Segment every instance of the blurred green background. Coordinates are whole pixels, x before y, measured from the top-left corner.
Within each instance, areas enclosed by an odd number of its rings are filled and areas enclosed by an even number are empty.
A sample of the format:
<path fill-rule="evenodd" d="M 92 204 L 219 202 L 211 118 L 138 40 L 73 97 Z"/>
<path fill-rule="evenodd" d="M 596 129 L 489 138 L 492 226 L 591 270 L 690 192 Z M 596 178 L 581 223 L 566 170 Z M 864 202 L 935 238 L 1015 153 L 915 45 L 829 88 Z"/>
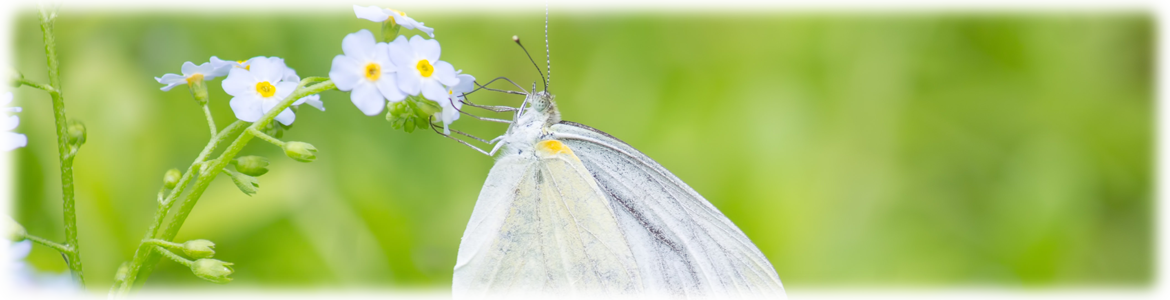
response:
<path fill-rule="evenodd" d="M 644 14 L 632 13 L 554 13 L 551 18 L 552 88 L 565 119 L 603 129 L 643 151 L 686 181 L 734 221 L 770 259 L 787 288 L 862 286 L 1149 286 L 1153 275 L 1153 20 L 1149 13 L 1001 14 L 801 14 L 773 12 Z M 273 162 L 257 196 L 244 196 L 224 175 L 211 185 L 177 238 L 216 241 L 218 258 L 236 263 L 235 282 L 221 287 L 194 278 L 185 267 L 163 260 L 146 287 L 239 288 L 374 287 L 448 290 L 460 238 L 492 159 L 432 133 L 394 131 L 382 116 L 365 117 L 350 102 L 347 92 L 322 93 L 328 112 L 302 109 L 284 139 L 311 142 L 320 150 L 316 163 L 296 163 L 272 145 L 256 141 L 242 153 L 267 156 Z M 364 28 L 377 32 L 378 24 L 354 18 L 349 6 L 314 13 L 230 14 L 60 12 L 57 29 L 68 115 L 87 124 L 90 138 L 77 157 L 75 173 L 82 249 L 89 289 L 105 292 L 118 265 L 131 257 L 156 208 L 155 195 L 165 169 L 187 167 L 209 138 L 202 114 L 184 86 L 162 93 L 152 77 L 178 72 L 183 61 L 206 62 L 212 54 L 227 59 L 279 55 L 302 76 L 326 76 L 344 35 Z M 435 28 L 444 60 L 482 80 L 504 75 L 529 85 L 540 78 L 510 37 L 517 33 L 537 55 L 543 33 L 543 13 L 537 10 L 502 13 L 448 13 L 420 10 L 407 13 Z M 29 147 L 13 151 L 16 181 L 14 218 L 34 234 L 62 241 L 59 176 L 49 97 L 42 92 L 23 87 L 15 92 Z M 15 19 L 14 64 L 27 78 L 46 83 L 42 41 L 34 13 Z M 213 113 L 221 127 L 234 120 L 218 78 L 210 83 Z M 55 252 L 38 245 L 28 259 L 40 271 L 64 271 L 66 266 Z M 463 118 L 454 126 L 489 138 L 503 132 L 504 126 Z M 522 97 L 478 92 L 473 101 L 518 106 Z"/>

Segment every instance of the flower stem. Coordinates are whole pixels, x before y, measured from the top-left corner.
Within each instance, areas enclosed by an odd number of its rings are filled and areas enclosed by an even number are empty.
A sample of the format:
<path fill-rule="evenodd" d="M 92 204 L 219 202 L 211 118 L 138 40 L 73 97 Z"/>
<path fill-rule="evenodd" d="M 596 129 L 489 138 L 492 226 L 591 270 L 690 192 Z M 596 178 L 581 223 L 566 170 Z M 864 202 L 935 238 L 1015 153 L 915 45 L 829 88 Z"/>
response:
<path fill-rule="evenodd" d="M 26 234 L 22 236 L 36 243 L 49 247 L 58 251 L 64 254 L 68 254 L 73 252 L 73 249 L 67 245 L 59 244 L 40 237 Z"/>
<path fill-rule="evenodd" d="M 152 245 L 160 246 L 166 248 L 178 248 L 182 249 L 183 245 L 178 243 L 167 241 L 156 239 L 148 239 L 143 241 L 143 243 L 148 244 L 154 244 Z"/>
<path fill-rule="evenodd" d="M 285 143 L 276 138 L 266 134 L 259 130 L 253 128 L 249 128 L 248 131 L 251 134 L 277 146 L 283 148 Z"/>
<path fill-rule="evenodd" d="M 84 276 L 77 236 L 77 229 L 72 168 L 73 158 L 68 136 L 67 121 L 59 74 L 59 62 L 57 58 L 54 30 L 55 13 L 48 12 L 42 7 L 40 14 L 40 25 L 43 35 L 46 56 L 50 93 L 53 106 L 58 145 L 62 187 L 63 207 L 63 215 L 65 234 L 65 243 L 72 251 L 65 253 L 68 262 L 68 266 L 80 285 L 84 288 Z"/>
<path fill-rule="evenodd" d="M 205 115 L 212 137 L 216 136 L 218 131 L 214 120 L 209 108 L 207 104 L 203 104 L 202 109 Z"/>
<path fill-rule="evenodd" d="M 58 91 L 51 86 L 34 82 L 23 78 L 19 78 L 15 81 L 20 85 L 23 85 L 43 90 L 52 94 L 58 93 L 56 92 Z"/>
<path fill-rule="evenodd" d="M 155 246 L 156 250 L 163 255 L 178 263 L 191 268 L 193 261 L 189 260 L 178 255 L 163 247 L 159 246 Z"/>
<path fill-rule="evenodd" d="M 214 178 L 247 144 L 254 136 L 253 132 L 257 131 L 273 121 L 277 114 L 287 108 L 298 99 L 310 95 L 319 93 L 336 88 L 332 81 L 327 80 L 312 86 L 300 87 L 274 107 L 260 119 L 253 123 L 228 146 L 216 159 L 205 161 L 206 156 L 217 147 L 218 143 L 225 140 L 225 132 L 236 132 L 242 130 L 243 121 L 237 121 L 217 135 L 183 177 L 176 189 L 168 198 L 165 207 L 161 207 L 146 239 L 155 239 L 165 241 L 173 240 L 198 200 Z M 127 279 L 117 283 L 115 291 L 117 297 L 124 297 L 140 276 L 144 278 L 148 276 L 158 258 L 144 242 L 139 248 L 130 264 Z M 196 166 L 200 166 L 200 172 L 190 193 L 180 201 L 182 204 L 168 225 L 166 231 L 160 234 L 158 230 L 166 214 L 174 203 L 174 197 L 182 193 L 182 189 L 191 177 L 192 171 Z"/>

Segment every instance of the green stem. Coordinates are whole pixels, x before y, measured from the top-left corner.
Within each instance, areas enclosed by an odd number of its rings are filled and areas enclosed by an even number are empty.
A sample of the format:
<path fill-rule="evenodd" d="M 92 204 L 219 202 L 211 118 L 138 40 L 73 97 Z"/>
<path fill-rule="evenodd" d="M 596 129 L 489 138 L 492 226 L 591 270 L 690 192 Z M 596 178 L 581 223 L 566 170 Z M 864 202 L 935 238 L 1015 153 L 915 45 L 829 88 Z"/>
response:
<path fill-rule="evenodd" d="M 261 131 L 257 129 L 249 128 L 248 131 L 251 134 L 277 146 L 283 148 L 285 143 L 276 138 L 266 134 Z"/>
<path fill-rule="evenodd" d="M 216 136 L 218 130 L 208 105 L 203 103 L 202 108 L 205 115 L 212 137 Z"/>
<path fill-rule="evenodd" d="M 182 249 L 183 245 L 181 244 L 168 241 L 161 240 L 155 239 L 148 239 L 143 241 L 143 243 L 148 244 L 154 244 L 152 245 L 160 246 L 166 248 L 177 248 Z"/>
<path fill-rule="evenodd" d="M 65 231 L 65 244 L 73 250 L 65 254 L 68 261 L 68 266 L 77 279 L 79 284 L 84 287 L 84 276 L 82 262 L 80 258 L 80 248 L 78 243 L 72 166 L 73 162 L 73 157 L 68 139 L 67 121 L 59 74 L 59 64 L 55 47 L 54 22 L 55 14 L 51 15 L 42 8 L 40 15 L 40 22 L 45 48 L 49 81 L 49 86 L 54 92 L 49 92 L 52 99 L 58 144 L 59 157 L 61 173 L 63 205 L 63 216 Z"/>
<path fill-rule="evenodd" d="M 57 93 L 57 90 L 51 86 L 33 82 L 23 78 L 20 78 L 16 80 L 19 85 L 23 85 L 28 86 L 49 92 L 51 94 Z"/>
<path fill-rule="evenodd" d="M 189 260 L 178 255 L 161 246 L 155 246 L 156 250 L 163 255 L 178 263 L 191 268 L 193 261 Z"/>
<path fill-rule="evenodd" d="M 309 87 L 300 87 L 268 112 L 260 119 L 250 125 L 246 131 L 238 136 L 216 159 L 208 161 L 211 165 L 202 167 L 203 172 L 197 178 L 191 192 L 182 200 L 182 204 L 168 225 L 166 231 L 159 235 L 157 231 L 158 227 L 152 224 L 151 235 L 146 239 L 172 240 L 197 202 L 212 180 L 247 144 L 255 136 L 251 133 L 256 131 L 273 121 L 277 114 L 287 108 L 298 99 L 310 95 L 319 93 L 336 88 L 332 81 L 328 80 Z M 116 296 L 123 297 L 134 284 L 140 274 L 144 278 L 148 276 L 158 256 L 150 255 L 149 251 L 141 245 L 130 265 L 127 280 L 119 283 Z M 183 186 L 189 178 L 189 171 L 180 182 L 178 186 Z M 164 211 L 168 210 L 174 202 L 170 200 Z M 156 221 L 161 223 L 161 217 L 156 217 Z M 172 193 L 172 198 L 181 192 Z"/>
<path fill-rule="evenodd" d="M 73 249 L 67 245 L 59 244 L 40 237 L 26 234 L 25 233 L 24 237 L 32 241 L 54 249 L 64 254 L 68 254 L 73 252 Z"/>

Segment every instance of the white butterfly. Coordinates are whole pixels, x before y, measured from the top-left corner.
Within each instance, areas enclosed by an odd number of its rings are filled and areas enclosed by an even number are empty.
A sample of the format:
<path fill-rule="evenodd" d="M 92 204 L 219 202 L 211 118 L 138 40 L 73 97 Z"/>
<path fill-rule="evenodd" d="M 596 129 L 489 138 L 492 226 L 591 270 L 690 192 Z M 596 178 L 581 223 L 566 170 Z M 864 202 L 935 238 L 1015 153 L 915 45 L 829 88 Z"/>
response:
<path fill-rule="evenodd" d="M 502 152 L 488 175 L 460 244 L 453 280 L 453 293 L 456 298 L 521 294 L 586 294 L 720 296 L 758 296 L 785 297 L 783 286 L 770 262 L 732 222 L 694 190 L 654 160 L 613 136 L 585 125 L 561 120 L 552 95 L 543 91 L 527 94 L 525 102 L 533 105 L 522 111 L 500 141 Z"/>
<path fill-rule="evenodd" d="M 462 143 L 491 156 L 500 151 L 480 194 L 459 246 L 452 287 L 455 298 L 527 295 L 554 296 L 646 295 L 700 297 L 751 297 L 786 298 L 783 286 L 771 264 L 746 235 L 708 201 L 660 164 L 621 140 L 586 125 L 562 120 L 546 80 L 544 92 L 504 92 L 527 95 L 520 108 L 475 105 L 463 98 L 468 106 L 516 113 L 512 121 L 470 116 L 483 120 L 511 123 L 504 135 L 487 143 L 498 143 L 489 153 L 458 139 Z"/>

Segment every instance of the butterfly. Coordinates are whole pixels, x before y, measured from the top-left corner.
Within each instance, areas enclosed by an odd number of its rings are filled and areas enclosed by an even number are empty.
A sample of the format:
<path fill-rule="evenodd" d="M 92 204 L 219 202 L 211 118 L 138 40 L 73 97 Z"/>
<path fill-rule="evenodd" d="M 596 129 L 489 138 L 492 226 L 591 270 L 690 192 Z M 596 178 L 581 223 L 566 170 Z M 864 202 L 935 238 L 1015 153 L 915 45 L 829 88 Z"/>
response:
<path fill-rule="evenodd" d="M 544 74 L 545 91 L 522 92 L 497 90 L 526 96 L 519 108 L 478 105 L 464 99 L 465 104 L 498 112 L 511 111 L 516 114 L 510 124 L 505 134 L 488 142 L 497 145 L 489 152 L 473 147 L 496 158 L 479 195 L 461 241 L 454 270 L 452 289 L 454 298 L 525 295 L 636 295 L 785 298 L 784 287 L 770 262 L 739 228 L 701 195 L 659 163 L 618 138 L 587 125 L 562 120 Z"/>

